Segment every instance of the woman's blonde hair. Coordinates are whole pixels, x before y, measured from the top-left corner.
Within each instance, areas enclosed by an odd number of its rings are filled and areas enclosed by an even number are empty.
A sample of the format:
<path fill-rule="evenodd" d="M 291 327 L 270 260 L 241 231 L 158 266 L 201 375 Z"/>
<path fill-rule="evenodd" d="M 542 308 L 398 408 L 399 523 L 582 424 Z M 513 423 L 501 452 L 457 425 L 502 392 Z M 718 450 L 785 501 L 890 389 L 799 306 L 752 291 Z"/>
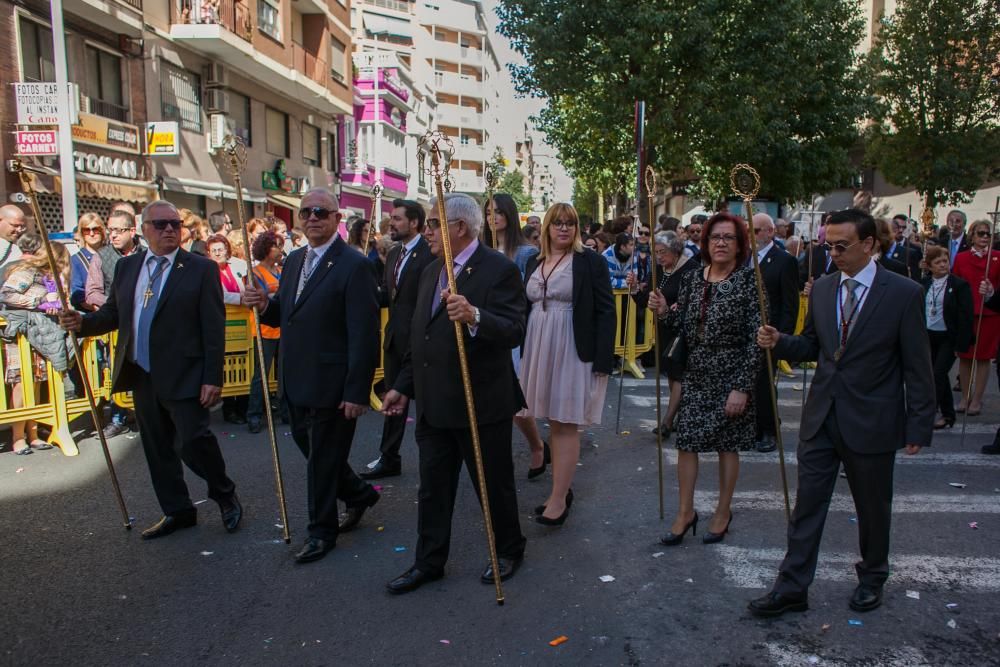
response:
<path fill-rule="evenodd" d="M 551 243 L 549 233 L 550 225 L 563 217 L 567 218 L 572 222 L 574 230 L 574 237 L 572 243 L 572 252 L 582 252 L 583 246 L 578 214 L 573 206 L 567 203 L 557 203 L 548 209 L 543 220 L 540 232 L 540 251 L 538 256 L 539 261 L 551 254 Z"/>
<path fill-rule="evenodd" d="M 76 234 L 76 240 L 79 247 L 86 247 L 83 238 L 83 228 L 96 223 L 100 226 L 101 232 L 101 245 L 107 244 L 107 230 L 104 221 L 98 213 L 94 212 L 85 212 L 79 217 Z"/>

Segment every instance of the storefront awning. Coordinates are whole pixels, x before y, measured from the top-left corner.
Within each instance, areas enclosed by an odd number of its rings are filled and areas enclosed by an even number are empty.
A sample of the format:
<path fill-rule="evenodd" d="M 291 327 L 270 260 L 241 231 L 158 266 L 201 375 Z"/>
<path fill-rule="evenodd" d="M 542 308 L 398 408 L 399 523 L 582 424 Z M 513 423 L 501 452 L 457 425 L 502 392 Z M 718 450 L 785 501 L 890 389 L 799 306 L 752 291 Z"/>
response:
<path fill-rule="evenodd" d="M 384 34 L 412 39 L 413 35 L 411 27 L 408 21 L 369 12 L 365 12 L 363 16 L 366 31 L 374 35 Z"/>
<path fill-rule="evenodd" d="M 294 195 L 282 193 L 269 193 L 267 196 L 268 201 L 274 204 L 297 211 L 300 207 L 302 197 Z"/>
<path fill-rule="evenodd" d="M 76 189 L 78 197 L 89 197 L 145 203 L 156 199 L 156 189 L 150 182 L 76 172 Z M 61 194 L 62 182 L 58 171 L 47 167 L 32 167 L 46 172 L 42 174 L 31 173 L 32 187 L 39 193 Z"/>
<path fill-rule="evenodd" d="M 178 192 L 198 196 L 203 196 L 215 199 L 236 199 L 236 191 L 232 185 L 208 182 L 180 177 L 163 177 L 164 189 L 169 192 Z M 263 191 L 253 190 L 243 187 L 243 200 L 263 204 L 267 199 Z M 169 200 L 169 195 L 165 198 Z"/>

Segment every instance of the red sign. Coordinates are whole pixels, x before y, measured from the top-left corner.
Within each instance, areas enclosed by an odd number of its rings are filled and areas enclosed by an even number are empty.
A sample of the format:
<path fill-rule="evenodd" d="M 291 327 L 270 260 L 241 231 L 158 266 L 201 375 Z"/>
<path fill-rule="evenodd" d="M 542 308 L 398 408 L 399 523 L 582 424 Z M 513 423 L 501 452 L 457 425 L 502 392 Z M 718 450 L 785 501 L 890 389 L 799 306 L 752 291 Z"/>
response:
<path fill-rule="evenodd" d="M 58 155 L 57 135 L 57 131 L 53 130 L 46 130 L 42 131 L 20 131 L 16 132 L 16 154 L 23 156 L 51 156 Z"/>

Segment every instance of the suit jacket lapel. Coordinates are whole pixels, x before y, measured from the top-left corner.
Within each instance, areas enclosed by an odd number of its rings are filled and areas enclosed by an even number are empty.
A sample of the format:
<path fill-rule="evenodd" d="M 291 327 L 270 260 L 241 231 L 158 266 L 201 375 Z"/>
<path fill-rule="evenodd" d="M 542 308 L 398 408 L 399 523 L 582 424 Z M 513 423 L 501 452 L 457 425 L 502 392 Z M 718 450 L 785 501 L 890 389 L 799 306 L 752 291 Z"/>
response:
<path fill-rule="evenodd" d="M 295 302 L 296 310 L 308 297 L 336 263 L 346 245 L 337 234 L 333 243 L 319 260 L 298 298 Z M 301 275 L 302 266 L 300 262 L 299 267 L 299 275 Z M 305 253 L 303 253 L 302 263 L 305 258 Z"/>
<path fill-rule="evenodd" d="M 475 273 L 481 259 L 485 252 L 484 247 L 480 244 L 462 268 L 461 272 L 455 276 L 456 282 L 456 288 L 459 294 L 462 292 L 462 287 L 471 277 Z"/>
<path fill-rule="evenodd" d="M 439 300 L 438 287 L 443 263 L 443 259 L 435 259 L 430 265 L 435 268 L 429 272 L 428 283 L 423 289 L 426 296 L 426 302 L 422 305 L 418 303 L 418 307 L 422 307 L 426 310 L 429 305 L 434 308 L 433 314 L 429 316 L 427 322 L 429 327 L 435 321 L 440 314 L 446 310 L 444 307 L 436 307 Z"/>
<path fill-rule="evenodd" d="M 123 309 L 121 302 L 119 305 L 119 311 L 124 310 L 125 320 L 126 326 L 119 328 L 119 337 L 125 332 L 131 335 L 135 302 L 135 290 L 137 285 L 138 279 L 146 258 L 145 252 L 141 252 L 137 262 L 134 262 L 132 267 L 128 269 L 129 273 L 123 276 L 122 283 L 122 294 L 128 296 L 128 307 Z"/>
<path fill-rule="evenodd" d="M 179 249 L 175 258 L 173 265 L 167 278 L 167 282 L 163 287 L 157 300 L 156 309 L 154 313 L 154 319 L 170 296 L 177 283 L 184 279 L 185 263 L 191 254 L 183 249 Z M 146 259 L 145 253 L 141 259 L 140 267 L 145 263 Z"/>
<path fill-rule="evenodd" d="M 423 257 L 425 253 L 429 253 L 429 249 L 425 240 L 421 237 L 413 248 L 407 260 L 401 268 L 399 276 L 399 280 L 396 284 L 393 293 L 394 295 L 398 293 L 399 286 L 403 283 L 404 277 L 408 275 L 412 266 L 416 265 L 418 259 Z M 402 252 L 403 246 L 400 246 L 400 252 Z"/>
<path fill-rule="evenodd" d="M 401 254 L 404 250 L 404 245 L 398 244 L 389 251 L 386 260 L 386 267 L 392 267 L 389 272 L 388 281 L 389 293 L 392 300 L 395 300 L 398 289 L 398 284 L 396 281 L 396 273 L 395 268 Z M 400 273 L 400 279 L 402 276 L 402 269 Z"/>
<path fill-rule="evenodd" d="M 884 295 L 886 290 L 886 276 L 889 271 L 881 266 L 877 266 L 875 277 L 866 297 L 859 313 L 857 321 L 851 330 L 848 339 L 848 349 L 851 342 L 861 331 L 877 308 L 879 303 Z"/>

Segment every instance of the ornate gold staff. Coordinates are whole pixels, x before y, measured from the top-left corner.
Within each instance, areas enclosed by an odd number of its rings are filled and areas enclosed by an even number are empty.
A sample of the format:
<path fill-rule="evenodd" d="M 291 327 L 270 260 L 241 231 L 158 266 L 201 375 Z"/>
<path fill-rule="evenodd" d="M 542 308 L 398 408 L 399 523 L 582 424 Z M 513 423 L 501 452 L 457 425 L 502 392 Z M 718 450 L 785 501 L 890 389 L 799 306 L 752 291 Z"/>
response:
<path fill-rule="evenodd" d="M 102 450 L 124 526 L 127 531 L 133 527 L 127 510 L 103 428 L 80 344 L 75 332 L 69 331 L 69 335 L 81 380 L 87 398 L 92 419 Z M 18 159 L 12 159 L 8 164 L 10 171 L 17 173 L 30 204 L 38 232 L 42 240 L 50 270 L 52 274 L 63 311 L 72 311 L 57 264 L 47 230 L 45 227 L 29 171 L 36 171 Z M 63 187 L 73 187 L 72 184 L 63 183 Z"/>
<path fill-rule="evenodd" d="M 369 222 L 369 232 L 365 239 L 363 247 L 363 253 L 366 257 L 368 254 L 370 240 L 375 228 L 376 222 L 376 218 L 381 212 L 377 210 L 378 204 L 381 200 L 383 189 L 381 182 L 376 181 L 371 190 L 371 210 Z"/>
<path fill-rule="evenodd" d="M 270 401 L 270 391 L 262 342 L 260 315 L 257 307 L 253 306 L 254 327 L 253 332 L 257 355 L 256 362 L 260 370 L 259 375 L 263 391 L 263 399 L 275 474 L 275 480 L 284 542 L 289 545 L 291 540 L 279 454 L 275 433 L 275 428 Z M 233 135 L 228 135 L 223 142 L 222 150 L 228 159 L 228 163 L 234 182 L 239 223 L 244 247 L 247 252 L 247 272 L 244 278 L 244 284 L 248 286 L 252 272 L 252 256 L 242 193 L 241 173 L 246 160 L 246 146 L 242 139 Z"/>
<path fill-rule="evenodd" d="M 761 181 L 758 172 L 748 164 L 737 164 L 730 172 L 730 181 L 733 192 L 744 200 L 746 212 L 746 223 L 752 228 L 753 207 L 752 200 L 759 192 Z M 783 487 L 786 516 L 790 521 L 790 505 L 785 463 L 785 459 L 776 394 L 776 389 L 771 349 L 765 349 L 765 353 L 770 392 L 770 398 L 774 416 L 777 446 L 779 454 L 781 478 Z M 756 248 L 752 248 L 750 253 L 752 258 L 759 309 L 762 325 L 767 327 L 768 321 L 763 281 Z"/>
<path fill-rule="evenodd" d="M 491 229 L 492 246 L 495 251 L 499 246 L 495 221 L 495 210 L 494 195 L 495 189 L 498 183 L 498 175 L 491 165 L 487 165 L 485 172 L 485 179 L 487 187 L 486 191 L 489 221 L 490 231 Z M 507 221 L 508 225 L 516 223 L 513 221 Z"/>
<path fill-rule="evenodd" d="M 467 412 L 486 531 L 491 565 L 494 578 L 497 605 L 504 605 L 504 597 L 501 582 L 493 528 L 480 443 L 474 398 L 461 323 L 455 320 L 454 328 L 462 378 Z M 440 225 L 439 231 L 444 255 L 443 262 L 450 294 L 458 294 L 453 268 L 453 260 L 448 225 L 442 179 L 441 160 L 442 154 L 446 153 L 449 160 L 454 150 L 452 142 L 441 131 L 430 131 L 420 139 L 420 148 L 431 155 L 431 174 L 434 179 Z"/>
<path fill-rule="evenodd" d="M 658 334 L 658 325 L 655 319 L 652 333 L 654 342 L 655 366 L 656 410 L 656 434 L 659 492 L 659 509 L 660 519 L 663 520 L 664 516 L 663 462 L 662 449 L 661 406 L 660 347 L 660 340 Z M 648 200 L 648 212 L 650 231 L 654 230 L 654 198 L 657 187 L 657 181 L 655 171 L 651 165 L 647 165 L 645 172 L 645 183 Z M 657 280 L 657 266 L 654 234 L 651 246 L 651 268 L 650 279 L 651 291 L 656 291 L 659 287 Z"/>

